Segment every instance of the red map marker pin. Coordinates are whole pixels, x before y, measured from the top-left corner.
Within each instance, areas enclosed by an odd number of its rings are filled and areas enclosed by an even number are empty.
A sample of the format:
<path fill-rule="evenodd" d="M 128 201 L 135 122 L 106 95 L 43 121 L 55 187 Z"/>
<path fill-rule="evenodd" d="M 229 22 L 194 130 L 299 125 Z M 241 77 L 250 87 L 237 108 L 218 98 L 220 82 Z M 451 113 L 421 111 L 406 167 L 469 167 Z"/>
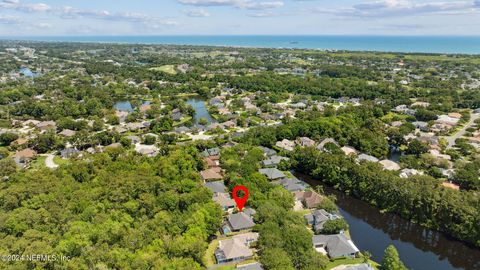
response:
<path fill-rule="evenodd" d="M 241 212 L 249 196 L 249 191 L 247 187 L 243 186 L 236 186 L 233 190 L 233 198 L 236 203 L 239 210 Z M 242 197 L 238 197 L 237 193 L 239 192 L 237 191 L 242 191 L 244 192 L 244 196 Z"/>

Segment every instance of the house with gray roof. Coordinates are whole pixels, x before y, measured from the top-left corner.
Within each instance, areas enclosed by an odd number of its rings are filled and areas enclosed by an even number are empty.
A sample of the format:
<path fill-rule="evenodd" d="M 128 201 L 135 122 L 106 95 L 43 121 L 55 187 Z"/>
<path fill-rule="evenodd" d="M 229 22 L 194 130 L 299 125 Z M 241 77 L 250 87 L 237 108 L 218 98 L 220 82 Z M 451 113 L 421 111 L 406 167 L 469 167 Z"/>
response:
<path fill-rule="evenodd" d="M 80 153 L 80 151 L 74 148 L 66 148 L 60 152 L 61 157 L 65 159 L 71 158 L 72 157 Z"/>
<path fill-rule="evenodd" d="M 266 168 L 262 169 L 259 169 L 259 172 L 264 175 L 270 180 L 275 180 L 286 177 L 285 176 L 285 174 L 281 171 L 275 168 Z"/>
<path fill-rule="evenodd" d="M 355 245 L 354 243 L 343 234 L 337 234 L 333 235 L 313 235 L 312 240 L 313 246 L 316 251 L 328 255 L 332 259 L 340 258 L 344 257 L 349 258 L 354 258 L 359 253 L 359 249 Z"/>
<path fill-rule="evenodd" d="M 277 151 L 274 150 L 270 148 L 261 146 L 260 147 L 263 151 L 266 156 L 273 156 L 277 154 Z"/>
<path fill-rule="evenodd" d="M 214 148 L 212 148 L 204 150 L 201 154 L 205 157 L 214 156 L 220 155 L 220 148 L 216 147 Z"/>
<path fill-rule="evenodd" d="M 312 226 L 314 230 L 314 232 L 318 234 L 319 233 L 321 232 L 325 223 L 330 220 L 335 220 L 341 218 L 340 216 L 333 214 L 330 213 L 323 209 L 319 209 L 314 211 L 310 214 L 305 215 L 304 217 L 307 224 Z"/>
<path fill-rule="evenodd" d="M 230 196 L 228 193 L 215 193 L 213 196 L 212 200 L 214 201 L 221 206 L 223 210 L 227 212 L 234 209 L 236 204 L 235 203 L 235 202 Z"/>
<path fill-rule="evenodd" d="M 253 258 L 253 250 L 249 248 L 252 243 L 258 240 L 258 233 L 251 233 L 247 233 L 236 235 L 231 238 L 219 241 L 219 245 L 214 254 L 216 258 L 218 264 L 230 262 L 236 262 L 245 260 Z"/>
<path fill-rule="evenodd" d="M 255 224 L 251 216 L 243 212 L 241 212 L 234 214 L 230 214 L 227 219 L 225 226 L 224 225 L 223 230 L 225 234 L 231 232 L 239 231 L 244 230 L 251 229 Z"/>
<path fill-rule="evenodd" d="M 212 182 L 207 182 L 203 185 L 208 188 L 214 193 L 227 193 L 227 189 L 223 181 L 216 181 Z"/>
<path fill-rule="evenodd" d="M 357 160 L 357 161 L 361 162 L 359 161 L 362 161 L 379 162 L 379 159 L 373 156 L 365 154 L 361 153 L 363 154 L 358 155 Z"/>
<path fill-rule="evenodd" d="M 281 162 L 282 160 L 289 161 L 289 158 L 276 155 L 275 155 L 273 156 L 272 156 L 268 159 L 262 161 L 262 165 L 265 167 L 274 167 L 278 166 Z"/>
<path fill-rule="evenodd" d="M 274 182 L 272 183 L 277 184 L 283 186 L 285 189 L 291 192 L 306 190 L 304 189 L 308 188 L 308 184 L 296 178 L 283 178 L 285 179 L 281 179 Z"/>

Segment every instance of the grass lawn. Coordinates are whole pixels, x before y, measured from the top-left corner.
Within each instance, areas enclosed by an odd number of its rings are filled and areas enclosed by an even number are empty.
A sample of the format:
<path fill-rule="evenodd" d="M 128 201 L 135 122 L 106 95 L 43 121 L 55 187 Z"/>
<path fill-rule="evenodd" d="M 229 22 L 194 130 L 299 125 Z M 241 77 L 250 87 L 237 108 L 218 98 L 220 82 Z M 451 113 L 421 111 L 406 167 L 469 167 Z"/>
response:
<path fill-rule="evenodd" d="M 180 120 L 181 121 L 175 122 L 174 122 L 173 126 L 175 127 L 180 126 L 187 122 L 191 120 L 193 118 L 190 116 L 186 117 L 185 117 Z"/>
<path fill-rule="evenodd" d="M 353 259 L 349 258 L 342 258 L 344 259 L 339 259 L 329 262 L 326 267 L 327 270 L 342 265 L 352 265 L 359 264 L 363 263 L 364 259 L 362 258 L 357 258 Z M 369 262 L 372 266 L 373 268 L 378 269 L 379 266 L 381 266 L 377 263 L 371 260 L 369 260 Z"/>
<path fill-rule="evenodd" d="M 68 159 L 64 159 L 58 156 L 55 156 L 53 160 L 55 164 L 60 165 L 64 165 L 69 163 L 69 160 Z"/>
<path fill-rule="evenodd" d="M 214 254 L 215 250 L 218 246 L 219 242 L 219 239 L 214 239 L 209 245 L 205 253 L 204 258 L 204 264 L 207 268 L 215 264 L 216 262 L 216 260 Z"/>
<path fill-rule="evenodd" d="M 45 163 L 46 157 L 44 156 L 38 156 L 35 160 L 30 163 L 29 165 L 31 169 L 39 169 L 44 168 L 46 167 Z"/>
<path fill-rule="evenodd" d="M 177 72 L 174 65 L 162 65 L 164 66 L 150 68 L 150 70 L 163 72 L 169 74 L 173 75 L 177 74 Z"/>

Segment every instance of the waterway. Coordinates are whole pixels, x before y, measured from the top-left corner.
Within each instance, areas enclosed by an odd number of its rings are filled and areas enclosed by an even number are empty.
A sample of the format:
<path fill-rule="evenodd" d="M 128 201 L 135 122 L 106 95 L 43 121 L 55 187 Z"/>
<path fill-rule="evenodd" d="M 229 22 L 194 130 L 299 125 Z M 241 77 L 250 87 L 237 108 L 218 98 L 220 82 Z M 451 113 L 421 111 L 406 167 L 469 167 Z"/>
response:
<path fill-rule="evenodd" d="M 443 233 L 427 229 L 419 225 L 406 220 L 395 214 L 382 213 L 376 208 L 364 202 L 330 187 L 324 186 L 326 194 L 334 194 L 337 198 L 337 204 L 341 214 L 349 224 L 352 239 L 360 250 L 368 250 L 372 255 L 373 260 L 381 262 L 384 251 L 388 245 L 393 244 L 398 249 L 401 259 L 409 269 L 420 270 L 448 270 L 455 269 L 480 270 L 480 249 L 473 248 L 462 242 L 452 239 Z M 322 183 L 302 174 L 294 173 L 298 178 L 305 181 L 314 187 Z"/>
<path fill-rule="evenodd" d="M 194 98 L 189 98 L 186 102 L 188 103 L 187 104 L 191 105 L 195 111 L 195 115 L 194 120 L 195 120 L 195 124 L 198 125 L 200 120 L 202 118 L 206 119 L 208 124 L 215 122 L 216 122 L 209 113 L 205 104 L 205 100 L 202 99 L 197 97 L 192 97 Z"/>

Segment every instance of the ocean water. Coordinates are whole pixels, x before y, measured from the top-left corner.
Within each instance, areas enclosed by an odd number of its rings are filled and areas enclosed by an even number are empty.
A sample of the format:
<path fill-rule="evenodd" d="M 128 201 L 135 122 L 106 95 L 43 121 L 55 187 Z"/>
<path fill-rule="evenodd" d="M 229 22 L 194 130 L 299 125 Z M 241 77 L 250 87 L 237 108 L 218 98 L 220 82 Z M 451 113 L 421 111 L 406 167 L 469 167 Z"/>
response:
<path fill-rule="evenodd" d="M 89 42 L 112 43 L 143 44 L 162 44 L 227 46 L 244 47 L 281 48 L 320 49 L 363 51 L 402 52 L 438 53 L 480 54 L 480 36 L 297 36 L 251 35 L 235 36 L 230 36 L 75 36 L 25 37 L 0 37 L 0 39 L 69 42 Z"/>

